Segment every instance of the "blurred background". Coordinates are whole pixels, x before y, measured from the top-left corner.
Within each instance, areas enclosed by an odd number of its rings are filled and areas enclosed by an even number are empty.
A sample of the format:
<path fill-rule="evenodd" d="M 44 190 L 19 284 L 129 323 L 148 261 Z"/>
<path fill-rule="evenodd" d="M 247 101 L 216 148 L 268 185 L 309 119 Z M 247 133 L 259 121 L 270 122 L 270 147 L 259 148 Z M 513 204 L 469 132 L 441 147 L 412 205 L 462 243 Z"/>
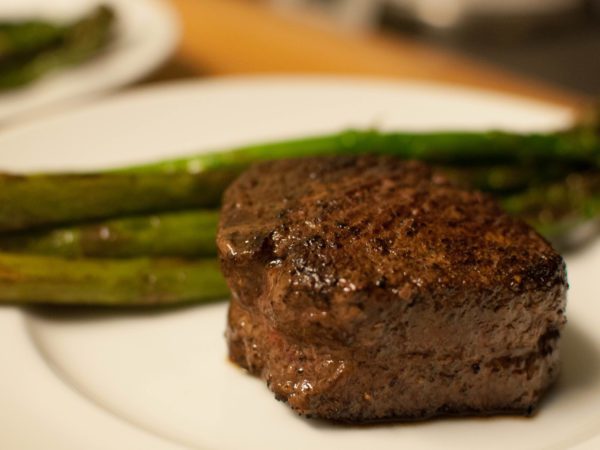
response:
<path fill-rule="evenodd" d="M 179 60 L 207 73 L 272 72 L 341 72 L 434 80 L 501 90 L 570 104 L 600 94 L 600 0 L 390 0 L 224 0 L 220 2 L 203 0 L 172 0 L 172 4 L 183 17 L 184 39 L 179 50 Z"/>
<path fill-rule="evenodd" d="M 600 0 L 344 0 L 270 0 L 273 6 L 299 11 L 310 7 L 328 16 L 332 21 L 356 30 L 385 33 L 392 39 L 410 39 L 442 49 L 460 53 L 530 77 L 536 77 L 579 92 L 594 95 L 600 94 Z"/>
<path fill-rule="evenodd" d="M 91 58 L 67 56 L 67 66 L 46 76 L 43 71 L 60 58 L 46 56 L 17 75 L 34 75 L 35 81 L 3 89 L 0 95 L 0 123 L 28 117 L 46 110 L 128 86 L 175 79 L 240 74 L 295 73 L 365 75 L 389 78 L 432 81 L 495 90 L 578 108 L 600 95 L 600 0 L 193 0 L 105 0 L 115 13 L 116 24 L 107 45 Z M 0 6 L 1 21 L 34 19 L 72 22 L 101 2 L 93 0 L 4 0 Z M 0 89 L 2 71 L 15 70 L 15 57 L 7 53 L 7 37 L 2 37 L 0 28 Z M 80 31 L 90 29 L 88 22 L 69 35 L 81 41 L 99 43 Z M 36 55 L 29 51 L 16 64 L 24 64 Z"/>

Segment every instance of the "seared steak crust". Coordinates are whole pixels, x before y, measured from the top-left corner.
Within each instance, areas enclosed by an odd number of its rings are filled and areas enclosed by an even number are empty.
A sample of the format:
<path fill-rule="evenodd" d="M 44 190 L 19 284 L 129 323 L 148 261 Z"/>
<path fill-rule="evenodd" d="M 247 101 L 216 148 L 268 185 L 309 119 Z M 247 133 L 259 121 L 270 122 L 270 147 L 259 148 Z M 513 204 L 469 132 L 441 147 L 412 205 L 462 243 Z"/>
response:
<path fill-rule="evenodd" d="M 423 164 L 386 157 L 365 156 L 275 161 L 256 165 L 244 174 L 226 191 L 217 242 L 223 270 L 232 291 L 227 333 L 231 360 L 264 379 L 277 397 L 302 414 L 349 422 L 425 418 L 442 414 L 487 414 L 499 412 L 530 412 L 558 372 L 558 339 L 563 326 L 567 284 L 564 262 L 551 246 L 527 225 L 506 215 L 490 197 L 455 186 Z"/>

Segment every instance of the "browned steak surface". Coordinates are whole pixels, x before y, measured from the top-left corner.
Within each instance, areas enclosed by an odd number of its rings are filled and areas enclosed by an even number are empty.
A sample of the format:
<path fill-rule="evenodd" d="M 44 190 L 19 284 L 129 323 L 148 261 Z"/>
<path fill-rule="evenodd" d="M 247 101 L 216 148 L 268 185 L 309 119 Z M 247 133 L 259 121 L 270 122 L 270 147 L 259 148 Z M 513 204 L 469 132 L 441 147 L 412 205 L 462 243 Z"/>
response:
<path fill-rule="evenodd" d="M 558 372 L 558 341 L 563 324 L 567 284 L 563 259 L 532 228 L 506 215 L 491 198 L 453 185 L 424 165 L 385 157 L 370 156 L 276 161 L 253 166 L 230 187 L 225 196 L 217 241 L 222 267 L 232 291 L 227 336 L 231 360 L 264 379 L 275 395 L 301 414 L 345 421 L 363 421 L 424 418 L 442 414 L 489 414 L 499 412 L 530 412 Z"/>

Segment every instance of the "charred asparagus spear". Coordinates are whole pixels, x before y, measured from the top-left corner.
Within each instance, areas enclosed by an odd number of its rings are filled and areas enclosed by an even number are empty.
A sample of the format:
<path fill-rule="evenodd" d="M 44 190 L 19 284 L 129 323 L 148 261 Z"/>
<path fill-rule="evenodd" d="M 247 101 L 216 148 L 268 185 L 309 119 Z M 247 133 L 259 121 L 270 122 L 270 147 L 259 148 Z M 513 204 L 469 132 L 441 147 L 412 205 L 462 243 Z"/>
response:
<path fill-rule="evenodd" d="M 257 161 L 285 158 L 372 153 L 393 155 L 405 159 L 415 159 L 436 165 L 460 166 L 483 165 L 501 165 L 526 166 L 539 168 L 539 164 L 559 164 L 571 170 L 584 167 L 600 167 L 600 137 L 595 129 L 584 127 L 576 127 L 570 130 L 558 132 L 522 134 L 506 132 L 427 132 L 423 133 L 381 132 L 370 130 L 351 130 L 335 134 L 244 147 L 224 152 L 208 153 L 122 169 L 122 173 L 185 173 L 192 171 L 197 173 L 214 168 L 236 165 L 246 166 Z"/>
<path fill-rule="evenodd" d="M 560 182 L 546 184 L 534 185 L 524 191 L 505 196 L 500 199 L 502 206 L 510 213 L 523 219 L 531 224 L 542 234 L 552 240 L 560 240 L 567 231 L 600 216 L 600 171 L 587 173 L 573 173 Z"/>
<path fill-rule="evenodd" d="M 23 176 L 9 175 L 0 175 L 0 231 L 10 231 L 71 223 L 86 220 L 102 219 L 121 216 L 215 206 L 219 204 L 221 195 L 226 186 L 239 174 L 239 167 L 227 167 L 226 168 L 203 171 L 199 174 L 187 172 L 141 173 L 122 173 L 108 172 L 96 174 L 30 175 Z"/>
<path fill-rule="evenodd" d="M 543 172 L 546 166 L 560 166 L 568 173 L 583 170 L 600 170 L 600 139 L 597 133 L 587 128 L 577 128 L 570 131 L 542 134 L 533 134 L 458 132 L 436 133 L 381 133 L 373 131 L 351 131 L 333 135 L 245 147 L 222 153 L 209 153 L 180 159 L 92 174 L 66 174 L 17 176 L 5 175 L 0 177 L 0 231 L 18 230 L 44 226 L 51 226 L 78 221 L 189 208 L 218 206 L 222 191 L 249 163 L 268 159 L 341 154 L 378 153 L 392 154 L 407 159 L 418 159 L 438 165 L 454 167 L 504 165 Z"/>
<path fill-rule="evenodd" d="M 198 257 L 217 255 L 215 240 L 218 218 L 218 213 L 214 211 L 185 211 L 123 218 L 93 223 L 88 223 L 47 230 L 5 234 L 0 236 L 0 251 L 69 257 L 115 258 L 145 256 L 165 256 Z"/>
<path fill-rule="evenodd" d="M 180 304 L 194 302 L 202 302 L 221 299 L 228 297 L 228 289 L 218 267 L 216 260 L 151 259 L 147 258 L 113 260 L 109 259 L 67 259 L 55 257 L 23 255 L 0 253 L 0 303 L 26 304 L 31 303 L 93 305 L 120 306 L 139 306 Z"/>

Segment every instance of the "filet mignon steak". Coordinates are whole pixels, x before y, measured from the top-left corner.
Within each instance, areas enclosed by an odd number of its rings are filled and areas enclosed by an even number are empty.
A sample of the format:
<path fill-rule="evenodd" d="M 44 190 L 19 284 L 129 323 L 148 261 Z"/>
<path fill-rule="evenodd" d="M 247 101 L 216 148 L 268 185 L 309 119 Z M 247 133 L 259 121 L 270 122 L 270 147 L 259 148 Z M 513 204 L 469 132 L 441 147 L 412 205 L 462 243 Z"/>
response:
<path fill-rule="evenodd" d="M 272 161 L 253 166 L 231 185 L 225 195 L 217 241 L 222 268 L 232 292 L 226 336 L 231 360 L 266 381 L 275 396 L 303 415 L 348 422 L 422 419 L 438 415 L 514 413 L 529 414 L 558 373 L 560 333 L 564 325 L 567 284 L 564 260 L 530 227 L 504 213 L 491 197 L 456 186 L 422 163 L 401 161 L 390 157 L 363 156 Z"/>

